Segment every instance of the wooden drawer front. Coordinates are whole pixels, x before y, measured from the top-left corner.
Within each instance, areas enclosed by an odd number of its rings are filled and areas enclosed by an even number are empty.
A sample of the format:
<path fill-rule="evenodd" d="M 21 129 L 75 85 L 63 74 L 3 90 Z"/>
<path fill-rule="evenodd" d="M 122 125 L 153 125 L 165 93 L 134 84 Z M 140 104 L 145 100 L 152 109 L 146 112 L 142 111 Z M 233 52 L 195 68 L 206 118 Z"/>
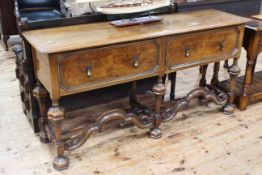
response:
<path fill-rule="evenodd" d="M 220 57 L 223 58 L 232 56 L 237 53 L 238 43 L 239 30 L 236 28 L 229 28 L 222 30 L 216 30 L 201 32 L 190 34 L 175 36 L 170 39 L 167 46 L 167 65 L 168 69 L 176 69 L 184 66 L 188 66 L 193 65 L 200 62 L 206 62 L 209 60 Z"/>
<path fill-rule="evenodd" d="M 154 41 L 144 41 L 146 42 L 141 42 L 123 45 L 102 48 L 84 51 L 70 53 L 62 55 L 59 60 L 59 76 L 60 85 L 63 89 L 68 90 L 73 90 L 89 86 L 99 86 L 103 87 L 103 85 L 113 84 L 119 82 L 124 82 L 131 78 L 136 79 L 148 76 L 151 76 L 156 73 L 159 66 L 159 48 L 158 44 Z"/>

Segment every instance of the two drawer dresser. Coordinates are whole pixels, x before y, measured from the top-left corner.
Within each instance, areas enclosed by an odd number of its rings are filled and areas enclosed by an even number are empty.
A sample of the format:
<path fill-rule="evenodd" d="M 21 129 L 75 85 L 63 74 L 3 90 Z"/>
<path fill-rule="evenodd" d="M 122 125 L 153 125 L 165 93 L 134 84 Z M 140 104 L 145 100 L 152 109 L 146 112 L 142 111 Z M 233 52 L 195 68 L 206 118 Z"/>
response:
<path fill-rule="evenodd" d="M 187 106 L 191 99 L 198 98 L 205 102 L 212 101 L 221 106 L 226 114 L 233 114 L 233 108 L 235 80 L 240 71 L 237 64 L 241 49 L 244 29 L 244 24 L 248 21 L 247 19 L 216 10 L 204 10 L 194 12 L 166 15 L 162 15 L 162 21 L 156 23 L 119 28 L 115 28 L 106 22 L 79 25 L 49 29 L 27 31 L 23 33 L 23 37 L 32 45 L 33 58 L 35 74 L 38 81 L 33 93 L 39 104 L 41 116 L 41 127 L 40 139 L 44 142 L 53 141 L 56 147 L 57 153 L 53 163 L 55 169 L 63 170 L 69 167 L 69 160 L 64 154 L 64 150 L 72 150 L 84 144 L 91 134 L 101 131 L 103 125 L 113 120 L 120 120 L 123 124 L 131 123 L 141 128 L 148 128 L 150 138 L 161 138 L 161 123 L 172 119 L 176 116 L 177 112 Z M 124 110 L 120 108 L 111 109 L 97 117 L 97 122 L 92 125 L 77 127 L 65 133 L 61 130 L 66 112 L 58 102 L 61 97 L 92 90 L 109 87 L 127 82 L 132 82 L 130 101 L 130 110 Z M 215 70 L 211 85 L 205 83 L 205 72 L 200 82 L 200 87 L 192 91 L 183 99 L 166 107 L 162 97 L 167 93 L 163 77 L 169 74 L 196 66 L 201 66 L 214 63 L 216 69 L 220 62 L 231 58 L 235 60 L 228 70 L 230 77 L 230 90 L 228 95 L 216 87 L 218 76 Z M 152 89 L 154 96 L 153 104 L 151 108 L 141 104 L 136 96 L 136 81 L 151 77 L 158 77 L 156 82 Z M 52 101 L 52 106 L 47 109 L 46 99 L 49 95 Z"/>

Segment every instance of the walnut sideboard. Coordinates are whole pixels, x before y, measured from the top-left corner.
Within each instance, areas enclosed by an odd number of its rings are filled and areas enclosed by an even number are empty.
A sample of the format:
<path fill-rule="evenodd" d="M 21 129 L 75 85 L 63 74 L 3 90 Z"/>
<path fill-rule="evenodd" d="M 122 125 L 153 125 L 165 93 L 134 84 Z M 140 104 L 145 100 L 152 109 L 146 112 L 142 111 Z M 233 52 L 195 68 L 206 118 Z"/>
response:
<path fill-rule="evenodd" d="M 55 169 L 60 170 L 68 168 L 69 160 L 64 154 L 64 150 L 71 150 L 83 145 L 90 135 L 100 130 L 104 124 L 112 120 L 118 119 L 125 123 L 132 123 L 140 128 L 150 128 L 149 136 L 153 138 L 161 138 L 160 125 L 162 121 L 168 121 L 174 117 L 178 111 L 187 106 L 191 99 L 198 98 L 206 102 L 213 101 L 217 104 L 222 105 L 225 113 L 233 114 L 233 107 L 235 80 L 240 71 L 237 65 L 243 40 L 244 24 L 248 21 L 247 19 L 215 10 L 205 10 L 200 11 L 161 16 L 164 20 L 156 23 L 120 28 L 114 28 L 106 22 L 79 25 L 49 29 L 27 31 L 23 33 L 23 37 L 32 45 L 33 58 L 35 74 L 38 82 L 33 93 L 39 104 L 41 116 L 41 128 L 40 139 L 44 142 L 53 141 L 57 149 L 57 154 L 53 163 Z M 130 99 L 131 110 L 128 112 L 121 109 L 113 109 L 98 117 L 97 122 L 90 126 L 75 128 L 70 136 L 66 137 L 61 130 L 65 112 L 59 104 L 59 99 L 64 96 L 107 87 L 127 82 L 133 82 L 132 93 Z M 204 73 L 199 88 L 192 91 L 186 98 L 163 110 L 163 97 L 167 91 L 163 81 L 165 75 L 181 70 L 213 63 L 217 66 L 219 62 L 230 58 L 234 59 L 233 65 L 229 67 L 228 71 L 230 75 L 230 91 L 228 95 L 213 86 L 206 86 Z M 152 91 L 155 96 L 154 109 L 150 109 L 140 104 L 136 97 L 136 80 L 144 79 L 155 76 L 159 77 Z M 49 95 L 52 101 L 52 105 L 46 114 L 45 98 Z M 218 81 L 217 72 L 214 70 L 213 84 Z"/>

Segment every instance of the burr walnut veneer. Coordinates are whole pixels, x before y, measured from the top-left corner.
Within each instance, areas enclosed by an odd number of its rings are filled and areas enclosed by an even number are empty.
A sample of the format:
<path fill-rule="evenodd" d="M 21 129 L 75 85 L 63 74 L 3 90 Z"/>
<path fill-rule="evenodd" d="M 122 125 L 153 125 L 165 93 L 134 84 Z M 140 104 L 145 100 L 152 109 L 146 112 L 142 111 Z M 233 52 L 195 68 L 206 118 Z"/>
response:
<path fill-rule="evenodd" d="M 174 117 L 178 111 L 187 106 L 190 100 L 197 97 L 206 102 L 211 101 L 224 106 L 224 112 L 230 115 L 233 111 L 232 103 L 234 99 L 233 90 L 235 86 L 235 79 L 240 71 L 237 64 L 242 44 L 244 25 L 247 19 L 215 10 L 202 11 L 169 15 L 162 15 L 163 21 L 155 23 L 121 28 L 114 28 L 107 22 L 79 25 L 49 29 L 28 31 L 23 33 L 24 38 L 32 45 L 34 68 L 38 82 L 33 93 L 39 103 L 42 125 L 40 136 L 41 140 L 45 142 L 53 140 L 57 148 L 57 155 L 53 164 L 56 169 L 62 170 L 68 167 L 69 161 L 64 155 L 64 150 L 74 149 L 82 145 L 92 133 L 100 131 L 105 123 L 117 119 L 121 120 L 123 124 L 131 123 L 141 128 L 150 128 L 150 138 L 161 138 L 161 131 L 159 127 L 162 121 L 168 121 Z M 62 133 L 61 128 L 64 117 L 64 111 L 59 104 L 59 99 L 63 96 L 115 85 L 133 81 L 132 93 L 130 99 L 131 111 L 126 111 L 118 108 L 110 110 L 99 116 L 97 122 L 90 126 L 74 128 L 69 136 Z M 230 80 L 230 91 L 227 95 L 214 87 L 209 90 L 205 84 L 205 76 L 201 80 L 200 88 L 192 91 L 188 96 L 171 107 L 165 109 L 162 102 L 166 89 L 162 79 L 166 74 L 196 66 L 205 65 L 211 63 L 217 63 L 230 58 L 234 58 L 234 64 L 229 68 Z M 155 76 L 159 77 L 152 91 L 155 97 L 153 110 L 144 106 L 136 99 L 136 80 L 144 79 Z M 53 104 L 46 113 L 45 99 L 49 94 Z M 214 73 L 213 82 L 217 81 L 217 75 Z"/>

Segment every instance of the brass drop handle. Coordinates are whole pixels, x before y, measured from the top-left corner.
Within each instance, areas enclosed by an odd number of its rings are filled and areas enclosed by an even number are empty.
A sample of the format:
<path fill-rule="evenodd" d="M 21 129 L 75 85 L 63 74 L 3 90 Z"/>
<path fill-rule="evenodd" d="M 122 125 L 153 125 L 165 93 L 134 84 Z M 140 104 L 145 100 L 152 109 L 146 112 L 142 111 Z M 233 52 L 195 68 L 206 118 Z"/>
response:
<path fill-rule="evenodd" d="M 140 67 L 139 66 L 139 57 L 138 56 L 134 56 L 133 59 L 134 63 L 133 61 L 133 66 L 136 68 Z"/>
<path fill-rule="evenodd" d="M 190 55 L 190 48 L 186 48 L 184 49 L 185 55 L 185 57 L 189 57 Z"/>
<path fill-rule="evenodd" d="M 220 42 L 219 43 L 220 49 L 222 52 L 225 48 L 225 44 L 224 41 Z"/>
<path fill-rule="evenodd" d="M 91 77 L 92 73 L 91 68 L 90 66 L 86 66 L 86 75 L 87 77 Z"/>

